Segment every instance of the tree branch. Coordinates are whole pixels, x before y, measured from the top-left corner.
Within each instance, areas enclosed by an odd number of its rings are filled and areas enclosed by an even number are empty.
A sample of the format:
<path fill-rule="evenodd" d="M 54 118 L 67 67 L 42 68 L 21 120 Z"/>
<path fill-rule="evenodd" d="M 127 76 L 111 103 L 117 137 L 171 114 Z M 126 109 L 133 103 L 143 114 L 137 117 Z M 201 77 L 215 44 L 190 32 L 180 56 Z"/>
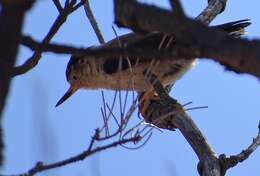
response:
<path fill-rule="evenodd" d="M 200 22 L 205 24 L 207 25 L 219 14 L 224 11 L 224 8 L 225 10 L 227 0 L 209 0 L 208 6 L 196 17 L 196 20 L 200 21 Z"/>
<path fill-rule="evenodd" d="M 59 0 L 53 0 L 53 2 L 55 6 L 59 12 L 60 13 L 62 13 L 63 9 Z"/>
<path fill-rule="evenodd" d="M 3 113 L 7 98 L 11 81 L 10 72 L 14 65 L 15 64 L 18 47 L 21 36 L 21 34 L 24 18 L 26 11 L 31 7 L 34 2 L 33 0 L 22 0 L 20 1 L 2 1 L 1 4 L 0 27 L 0 49 L 1 47 L 0 54 L 0 167 L 3 163 L 3 152 L 4 144 L 3 140 L 2 119 Z"/>
<path fill-rule="evenodd" d="M 183 18 L 167 10 L 163 9 L 157 7 L 139 3 L 135 1 L 127 1 L 115 0 L 115 20 L 118 26 L 130 28 L 135 31 L 140 32 L 146 32 L 159 31 L 166 34 L 173 35 L 176 37 L 176 42 L 180 47 L 178 50 L 179 55 L 190 57 L 212 58 L 214 60 L 226 66 L 228 69 L 233 70 L 239 73 L 247 73 L 260 77 L 260 41 L 258 40 L 237 39 L 233 38 L 222 32 L 209 28 L 195 20 L 190 19 L 186 17 Z M 171 52 L 176 52 L 178 46 L 171 49 Z M 138 11 L 138 13 L 134 12 Z"/>
<path fill-rule="evenodd" d="M 49 31 L 42 41 L 41 43 L 44 44 L 48 44 L 64 23 L 69 15 L 83 5 L 83 2 L 79 2 L 77 5 L 75 0 L 67 0 L 64 7 L 55 20 Z M 23 74 L 27 72 L 33 68 L 37 65 L 41 58 L 42 51 L 38 48 L 35 48 L 35 50 L 33 54 L 25 63 L 10 70 L 12 76 L 15 76 Z M 54 3 L 59 10 L 61 10 L 58 4 L 56 3 L 59 1 L 54 0 Z"/>
<path fill-rule="evenodd" d="M 99 140 L 98 139 L 95 135 L 91 141 L 90 145 L 89 145 L 88 149 L 77 155 L 71 157 L 67 159 L 57 162 L 49 164 L 45 164 L 41 162 L 37 162 L 35 166 L 26 173 L 22 174 L 18 174 L 24 176 L 32 176 L 38 173 L 48 170 L 65 166 L 76 162 L 81 161 L 92 155 L 105 150 L 121 145 L 132 142 L 136 142 L 139 141 L 139 137 L 137 136 L 130 138 L 126 139 L 122 139 L 115 142 L 113 142 L 109 144 L 97 147 L 93 149 L 92 150 L 92 145 L 95 140 Z"/>
<path fill-rule="evenodd" d="M 186 40 L 180 40 L 179 38 L 173 48 L 167 49 L 156 50 L 152 51 L 151 49 L 143 47 L 144 48 L 136 48 L 118 49 L 112 48 L 113 52 L 110 54 L 114 56 L 122 55 L 146 57 L 155 56 L 159 58 L 168 57 L 175 57 L 176 59 L 185 57 L 186 58 L 194 58 L 198 57 L 205 58 L 211 58 L 216 61 L 226 66 L 227 69 L 232 70 L 238 73 L 248 73 L 257 77 L 260 77 L 260 60 L 259 62 L 260 54 L 260 41 L 258 40 L 237 39 L 226 35 L 226 34 L 213 28 L 209 28 L 201 24 L 196 21 L 189 20 L 191 28 L 195 26 L 195 29 L 191 38 L 190 41 Z M 88 49 L 84 51 L 79 52 L 79 50 L 71 52 L 66 52 L 72 54 L 83 54 L 87 55 L 96 54 L 101 56 L 102 54 L 101 50 L 94 48 L 96 49 Z M 160 9 L 159 11 L 163 11 L 172 17 L 172 13 L 165 10 Z M 55 52 L 66 53 L 61 50 Z M 109 54 L 104 51 L 103 56 Z M 167 32 L 169 27 L 163 32 Z M 187 36 L 182 34 L 182 35 L 178 37 Z M 98 51 L 100 52 L 93 52 L 93 50 Z M 104 48 L 104 50 L 108 50 L 108 48 Z M 172 20 L 168 22 L 171 23 Z M 161 20 L 157 20 L 160 22 Z"/>
<path fill-rule="evenodd" d="M 84 8 L 86 15 L 88 19 L 91 24 L 92 28 L 93 28 L 96 35 L 100 43 L 103 44 L 105 43 L 104 37 L 103 37 L 101 32 L 99 28 L 96 20 L 94 16 L 90 7 L 89 1 L 87 0 L 85 0 L 84 4 Z"/>
<path fill-rule="evenodd" d="M 158 103 L 164 112 L 162 113 L 164 114 L 174 113 L 167 118 L 173 126 L 177 127 L 195 152 L 200 161 L 200 164 L 198 168 L 200 175 L 211 176 L 221 176 L 221 168 L 217 158 L 203 135 L 199 129 L 193 121 L 185 112 L 181 105 L 177 101 L 170 97 L 155 75 L 150 73 L 149 77 L 152 85 L 153 85 L 156 92 L 160 98 L 156 103 Z"/>
<path fill-rule="evenodd" d="M 242 152 L 236 155 L 231 155 L 230 157 L 226 157 L 226 155 L 225 154 L 221 154 L 219 157 L 220 162 L 221 164 L 223 175 L 225 174 L 227 170 L 231 168 L 236 166 L 237 164 L 242 162 L 249 158 L 250 155 L 259 147 L 260 143 L 260 124 L 259 122 L 258 129 L 258 133 L 256 137 L 255 139 L 254 137 L 252 144 L 248 146 L 248 148 L 244 150 L 242 150 Z"/>

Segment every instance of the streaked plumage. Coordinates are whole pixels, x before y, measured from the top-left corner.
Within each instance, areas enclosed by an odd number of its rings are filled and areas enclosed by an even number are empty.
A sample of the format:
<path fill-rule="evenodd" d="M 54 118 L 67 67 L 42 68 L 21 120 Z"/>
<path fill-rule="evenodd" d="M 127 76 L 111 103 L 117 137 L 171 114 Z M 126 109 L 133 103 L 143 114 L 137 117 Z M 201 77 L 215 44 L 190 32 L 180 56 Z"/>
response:
<path fill-rule="evenodd" d="M 99 58 L 79 56 L 72 56 L 67 66 L 66 73 L 67 80 L 71 86 L 67 92 L 60 100 L 57 104 L 57 106 L 62 103 L 77 90 L 80 88 L 91 89 L 98 89 L 100 88 L 116 90 L 123 90 L 146 91 L 152 89 L 152 87 L 145 77 L 144 72 L 147 69 L 156 75 L 157 75 L 163 85 L 166 86 L 173 83 L 178 79 L 192 67 L 196 61 L 196 59 L 190 59 L 180 58 L 176 59 L 172 58 L 159 60 L 155 58 L 144 58 L 140 59 L 136 58 Z M 143 35 L 132 33 L 124 35 L 105 44 L 99 47 L 119 46 L 118 40 L 125 47 L 148 47 L 152 49 L 158 50 L 162 48 L 169 48 L 174 47 L 174 37 L 155 32 L 147 35 Z M 244 28 L 250 24 L 249 20 L 241 20 L 212 27 L 226 32 L 235 37 L 241 36 L 244 32 Z"/>

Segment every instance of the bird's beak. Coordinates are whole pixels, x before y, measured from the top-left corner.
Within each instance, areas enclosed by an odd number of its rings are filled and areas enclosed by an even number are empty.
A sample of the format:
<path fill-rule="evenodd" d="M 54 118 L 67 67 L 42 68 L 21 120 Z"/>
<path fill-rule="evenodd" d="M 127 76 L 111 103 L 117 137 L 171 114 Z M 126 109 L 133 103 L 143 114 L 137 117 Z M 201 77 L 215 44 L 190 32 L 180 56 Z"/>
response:
<path fill-rule="evenodd" d="M 60 105 L 66 101 L 69 97 L 75 93 L 78 89 L 76 86 L 71 85 L 69 89 L 67 91 L 60 99 L 55 106 L 56 107 Z"/>

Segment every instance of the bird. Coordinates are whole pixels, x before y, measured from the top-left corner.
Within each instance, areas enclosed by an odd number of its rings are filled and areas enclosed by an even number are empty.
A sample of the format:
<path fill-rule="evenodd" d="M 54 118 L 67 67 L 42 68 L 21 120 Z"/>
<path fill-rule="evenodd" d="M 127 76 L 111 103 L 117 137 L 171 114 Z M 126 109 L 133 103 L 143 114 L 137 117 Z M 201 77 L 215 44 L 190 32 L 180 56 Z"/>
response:
<path fill-rule="evenodd" d="M 66 72 L 66 78 L 70 86 L 66 93 L 59 100 L 56 105 L 56 107 L 62 104 L 78 90 L 83 88 L 86 89 L 99 89 L 122 90 L 132 90 L 138 92 L 148 92 L 152 90 L 152 85 L 146 77 L 145 71 L 149 71 L 157 76 L 161 83 L 165 87 L 174 83 L 179 79 L 189 70 L 195 65 L 197 59 L 195 58 L 190 59 L 182 58 L 174 59 L 176 58 L 159 59 L 153 58 L 123 57 L 99 57 L 79 55 L 72 55 L 67 65 Z M 174 47 L 175 39 L 173 35 L 168 35 L 157 32 L 153 32 L 148 34 L 131 33 L 120 36 L 108 42 L 96 47 L 113 47 L 115 46 L 128 48 L 133 47 L 147 47 L 150 49 L 159 50 Z M 251 24 L 249 19 L 244 19 L 210 27 L 222 31 L 234 37 L 239 37 L 245 33 L 245 28 Z"/>

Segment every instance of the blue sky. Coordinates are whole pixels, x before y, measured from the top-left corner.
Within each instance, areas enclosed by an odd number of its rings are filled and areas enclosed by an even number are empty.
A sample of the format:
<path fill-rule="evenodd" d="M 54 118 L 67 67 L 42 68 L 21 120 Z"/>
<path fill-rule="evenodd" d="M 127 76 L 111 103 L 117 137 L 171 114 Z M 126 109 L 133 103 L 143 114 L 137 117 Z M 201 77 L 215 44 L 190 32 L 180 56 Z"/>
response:
<path fill-rule="evenodd" d="M 95 128 L 99 127 L 101 123 L 101 115 L 100 111 L 101 101 L 101 94 L 99 90 L 83 90 L 78 92 L 59 108 L 55 108 L 56 102 L 68 88 L 68 84 L 65 78 L 65 69 L 69 59 L 69 55 L 58 55 L 46 53 L 36 68 L 26 74 L 17 77 L 13 80 L 7 106 L 4 115 L 4 121 L 6 152 L 6 164 L 0 173 L 21 173 L 31 168 L 37 161 L 54 162 L 79 153 L 86 148 Z M 216 153 L 236 154 L 249 145 L 256 134 L 260 113 L 259 103 L 260 97 L 260 81 L 250 75 L 240 75 L 227 71 L 217 63 L 207 60 L 200 60 L 197 66 L 176 83 L 175 89 L 170 93 L 182 103 L 193 101 L 193 106 L 209 106 L 209 108 L 191 111 L 189 113 L 200 128 Z M 198 175 L 196 169 L 198 161 L 195 154 L 180 133 L 162 132 L 154 131 L 154 135 L 147 145 L 138 150 L 130 151 L 119 147 L 101 153 L 76 164 L 46 172 L 64 176 L 89 174 L 94 175 L 141 175 L 146 174 L 151 176 L 160 175 L 174 175 L 178 176 L 185 175 Z M 87 46 L 99 44 L 84 14 L 85 10 L 81 9 L 68 18 L 66 23 L 57 34 L 53 41 L 78 46 Z M 57 15 L 57 11 L 51 1 L 37 1 L 33 8 L 27 15 L 23 32 L 41 40 L 47 32 Z M 216 18 L 213 24 L 218 24 L 241 19 L 250 18 L 253 24 L 248 28 L 247 38 L 259 38 L 259 29 L 260 29 L 258 4 L 241 0 L 235 1 L 229 1 L 225 12 Z M 106 40 L 111 40 L 115 36 L 112 29 L 113 21 L 113 6 L 112 1 L 95 0 L 90 2 L 98 22 Z M 244 175 L 257 175 L 260 161 L 260 150 L 257 150 L 247 161 L 228 171 L 227 176 Z M 183 5 L 187 14 L 192 17 L 196 16 L 206 5 L 206 1 L 183 0 Z M 31 55 L 31 51 L 26 48 L 21 47 L 19 52 L 17 65 L 21 64 Z M 160 6 L 168 8 L 168 1 L 142 0 L 145 2 L 154 3 Z M 130 31 L 123 29 L 117 29 L 119 35 Z M 113 91 L 105 91 L 106 97 L 111 98 Z"/>

